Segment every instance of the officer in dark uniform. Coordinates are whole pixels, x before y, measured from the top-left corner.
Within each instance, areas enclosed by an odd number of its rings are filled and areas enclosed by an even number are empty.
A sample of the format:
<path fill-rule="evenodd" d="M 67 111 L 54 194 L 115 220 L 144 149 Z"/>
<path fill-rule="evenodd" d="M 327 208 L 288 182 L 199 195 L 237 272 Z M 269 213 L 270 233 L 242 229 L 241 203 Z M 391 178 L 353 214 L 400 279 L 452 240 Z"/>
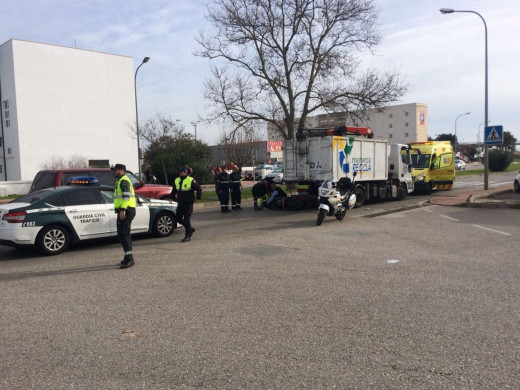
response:
<path fill-rule="evenodd" d="M 254 210 L 262 210 L 266 205 L 267 194 L 270 192 L 270 184 L 271 180 L 267 179 L 264 179 L 252 186 L 252 193 L 254 200 Z M 260 207 L 258 204 L 259 199 L 262 201 Z"/>
<path fill-rule="evenodd" d="M 229 175 L 226 170 L 226 166 L 222 166 L 222 171 L 217 177 L 216 186 L 217 194 L 218 194 L 221 206 L 221 213 L 227 213 L 232 211 L 229 208 L 229 202 L 230 180 Z"/>
<path fill-rule="evenodd" d="M 229 176 L 230 182 L 231 196 L 232 210 L 241 210 L 241 189 L 242 191 L 241 177 L 238 166 L 234 164 L 233 168 L 233 172 Z"/>
<path fill-rule="evenodd" d="M 179 177 L 176 178 L 169 198 L 170 204 L 175 198 L 178 204 L 176 214 L 177 222 L 184 226 L 185 230 L 185 237 L 180 241 L 185 242 L 191 241 L 191 237 L 195 230 L 191 225 L 191 216 L 193 212 L 193 204 L 195 199 L 194 192 L 196 192 L 196 199 L 201 199 L 202 193 L 202 187 L 197 183 L 193 177 L 187 176 L 188 170 L 184 167 L 179 168 Z"/>

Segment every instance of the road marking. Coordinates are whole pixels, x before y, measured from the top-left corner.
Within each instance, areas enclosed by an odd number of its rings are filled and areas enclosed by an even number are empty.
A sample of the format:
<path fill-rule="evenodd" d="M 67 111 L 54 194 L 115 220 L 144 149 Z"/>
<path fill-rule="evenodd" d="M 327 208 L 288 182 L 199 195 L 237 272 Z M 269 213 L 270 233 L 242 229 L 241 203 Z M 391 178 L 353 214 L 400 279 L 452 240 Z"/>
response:
<path fill-rule="evenodd" d="M 387 260 L 387 263 L 393 264 L 401 262 L 398 260 L 390 259 L 392 260 Z"/>
<path fill-rule="evenodd" d="M 459 182 L 457 187 L 463 188 L 472 186 L 475 187 L 479 186 L 483 186 L 483 183 L 481 182 L 467 182 L 465 183 Z M 510 181 L 506 181 L 502 182 L 488 182 L 489 186 L 499 186 L 508 184 L 512 184 L 511 183 Z"/>
<path fill-rule="evenodd" d="M 492 229 L 477 225 L 472 225 L 474 226 L 478 228 L 479 228 L 493 232 L 505 235 L 511 236 L 511 234 L 509 233 L 504 232 Z"/>
<path fill-rule="evenodd" d="M 447 216 L 443 215 L 440 215 L 441 217 L 451 220 L 459 222 L 460 220 Z"/>

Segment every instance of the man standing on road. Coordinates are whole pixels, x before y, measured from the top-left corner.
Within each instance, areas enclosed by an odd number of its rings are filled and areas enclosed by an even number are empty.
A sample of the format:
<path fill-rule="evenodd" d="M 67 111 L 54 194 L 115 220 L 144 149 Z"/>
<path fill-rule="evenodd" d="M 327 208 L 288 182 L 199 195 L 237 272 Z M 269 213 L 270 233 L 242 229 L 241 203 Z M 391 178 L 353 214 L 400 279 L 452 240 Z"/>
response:
<path fill-rule="evenodd" d="M 116 183 L 114 193 L 114 208 L 117 215 L 117 234 L 124 251 L 124 258 L 120 265 L 121 269 L 129 268 L 134 265 L 131 234 L 131 224 L 136 214 L 136 200 L 133 186 L 130 180 L 126 175 L 126 166 L 118 163 L 112 168 L 113 174 L 116 179 Z"/>
<path fill-rule="evenodd" d="M 193 205 L 195 198 L 194 193 L 196 190 L 196 199 L 201 199 L 202 191 L 201 186 L 197 183 L 193 177 L 187 176 L 188 170 L 184 167 L 179 168 L 179 177 L 176 178 L 169 198 L 169 202 L 172 203 L 173 199 L 176 199 L 178 204 L 176 214 L 177 222 L 184 226 L 185 230 L 185 237 L 180 241 L 185 242 L 191 241 L 191 237 L 195 230 L 191 225 L 191 216 L 193 212 Z"/>
<path fill-rule="evenodd" d="M 233 172 L 229 176 L 230 183 L 231 195 L 232 210 L 241 210 L 241 189 L 242 191 L 241 177 L 238 166 L 234 164 L 233 168 Z"/>
<path fill-rule="evenodd" d="M 221 209 L 221 213 L 227 213 L 232 211 L 229 208 L 229 201 L 230 179 L 225 166 L 222 166 L 222 172 L 217 176 L 216 187 L 217 193 L 220 201 Z"/>

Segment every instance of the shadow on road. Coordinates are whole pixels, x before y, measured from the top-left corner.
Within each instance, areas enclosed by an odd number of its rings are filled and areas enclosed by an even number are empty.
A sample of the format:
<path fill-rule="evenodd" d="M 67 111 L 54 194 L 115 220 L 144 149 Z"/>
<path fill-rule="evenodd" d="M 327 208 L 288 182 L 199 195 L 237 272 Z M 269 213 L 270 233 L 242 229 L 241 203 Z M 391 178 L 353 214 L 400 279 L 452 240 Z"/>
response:
<path fill-rule="evenodd" d="M 32 278 L 51 276 L 71 274 L 85 273 L 102 271 L 111 270 L 119 270 L 119 264 L 112 265 L 97 266 L 78 268 L 58 270 L 40 271 L 16 272 L 10 273 L 0 274 L 0 282 L 4 282 L 15 281 Z"/>

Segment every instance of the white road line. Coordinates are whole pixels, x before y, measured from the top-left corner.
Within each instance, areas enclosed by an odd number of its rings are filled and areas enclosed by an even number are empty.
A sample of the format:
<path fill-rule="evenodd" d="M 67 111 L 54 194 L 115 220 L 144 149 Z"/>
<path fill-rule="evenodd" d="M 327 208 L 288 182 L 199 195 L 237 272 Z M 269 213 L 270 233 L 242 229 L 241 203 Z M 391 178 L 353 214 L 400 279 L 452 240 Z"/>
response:
<path fill-rule="evenodd" d="M 505 235 L 511 236 L 511 234 L 509 233 L 504 232 L 492 229 L 487 228 L 482 226 L 476 225 L 472 225 L 474 226 L 478 228 L 479 228 L 493 232 Z"/>
<path fill-rule="evenodd" d="M 464 183 L 458 182 L 459 186 L 457 187 L 462 187 L 462 188 L 471 186 L 475 187 L 477 186 L 481 186 L 484 184 L 481 182 L 472 182 Z M 511 182 L 510 181 L 506 181 L 504 182 L 489 182 L 488 184 L 491 186 L 499 186 L 507 184 L 511 184 Z"/>
<path fill-rule="evenodd" d="M 459 222 L 460 220 L 447 216 L 443 215 L 440 215 L 441 217 L 451 220 Z"/>

